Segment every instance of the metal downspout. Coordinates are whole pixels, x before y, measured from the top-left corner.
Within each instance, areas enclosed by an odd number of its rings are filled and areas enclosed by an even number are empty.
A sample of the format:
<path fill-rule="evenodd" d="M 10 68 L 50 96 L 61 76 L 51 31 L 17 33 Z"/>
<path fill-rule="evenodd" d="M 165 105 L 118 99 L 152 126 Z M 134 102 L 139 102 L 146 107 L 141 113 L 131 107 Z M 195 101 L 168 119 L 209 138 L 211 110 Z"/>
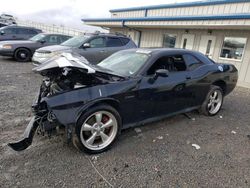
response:
<path fill-rule="evenodd" d="M 122 27 L 130 29 L 138 32 L 139 34 L 138 48 L 139 46 L 140 48 L 141 43 L 141 39 L 142 31 L 135 28 L 132 28 L 126 25 L 125 26 L 125 22 L 123 19 L 122 23 Z"/>

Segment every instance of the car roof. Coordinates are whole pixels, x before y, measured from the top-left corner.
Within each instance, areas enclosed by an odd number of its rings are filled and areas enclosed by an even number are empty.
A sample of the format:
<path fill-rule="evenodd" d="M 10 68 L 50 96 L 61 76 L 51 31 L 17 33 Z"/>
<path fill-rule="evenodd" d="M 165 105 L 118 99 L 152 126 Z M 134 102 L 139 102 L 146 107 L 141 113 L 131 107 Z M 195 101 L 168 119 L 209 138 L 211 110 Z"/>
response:
<path fill-rule="evenodd" d="M 190 50 L 178 48 L 163 48 L 157 47 L 159 48 L 138 48 L 128 49 L 124 51 L 139 51 L 143 52 L 143 51 L 148 53 L 151 54 L 157 54 L 166 53 L 168 52 L 172 54 L 173 53 L 197 53 L 197 52 Z"/>
<path fill-rule="evenodd" d="M 4 27 L 5 28 L 23 28 L 36 30 L 40 30 L 41 32 L 41 30 L 34 27 L 21 26 L 15 25 L 9 25 Z"/>
<path fill-rule="evenodd" d="M 118 33 L 87 33 L 81 36 L 88 36 L 92 37 L 99 36 L 104 36 L 115 37 L 126 38 L 131 39 L 125 35 Z"/>
<path fill-rule="evenodd" d="M 61 34 L 55 33 L 40 33 L 38 34 L 49 35 L 56 35 L 63 36 L 72 37 L 69 35 Z"/>
<path fill-rule="evenodd" d="M 194 56 L 204 63 L 209 64 L 211 64 L 212 61 L 207 57 L 203 54 L 197 51 L 190 50 L 178 48 L 135 48 L 131 49 L 127 49 L 122 51 L 140 51 L 142 53 L 148 54 L 152 54 L 152 56 L 157 58 L 158 57 L 162 56 L 175 55 L 179 55 L 190 54 Z"/>

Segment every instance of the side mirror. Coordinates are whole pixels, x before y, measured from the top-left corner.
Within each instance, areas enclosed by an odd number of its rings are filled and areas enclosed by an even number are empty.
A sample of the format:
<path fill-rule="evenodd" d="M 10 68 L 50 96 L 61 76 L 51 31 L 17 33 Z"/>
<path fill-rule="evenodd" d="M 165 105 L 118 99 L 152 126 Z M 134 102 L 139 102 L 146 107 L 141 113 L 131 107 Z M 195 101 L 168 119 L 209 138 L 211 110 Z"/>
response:
<path fill-rule="evenodd" d="M 91 48 L 90 43 L 84 43 L 83 46 L 83 48 L 90 48 L 90 46 Z"/>
<path fill-rule="evenodd" d="M 159 77 L 168 77 L 169 75 L 169 71 L 165 69 L 160 69 L 156 70 L 156 71 L 153 77 L 152 76 L 149 80 L 150 83 L 154 83 L 157 79 Z"/>
<path fill-rule="evenodd" d="M 39 40 L 40 43 L 43 44 L 46 42 L 46 41 L 42 39 L 43 40 Z"/>
<path fill-rule="evenodd" d="M 2 30 L 0 33 L 2 35 L 4 35 L 6 33 Z"/>
<path fill-rule="evenodd" d="M 169 71 L 165 69 L 158 69 L 157 71 L 156 69 L 155 76 L 156 74 L 158 78 L 158 76 L 163 77 L 168 77 L 169 73 Z"/>

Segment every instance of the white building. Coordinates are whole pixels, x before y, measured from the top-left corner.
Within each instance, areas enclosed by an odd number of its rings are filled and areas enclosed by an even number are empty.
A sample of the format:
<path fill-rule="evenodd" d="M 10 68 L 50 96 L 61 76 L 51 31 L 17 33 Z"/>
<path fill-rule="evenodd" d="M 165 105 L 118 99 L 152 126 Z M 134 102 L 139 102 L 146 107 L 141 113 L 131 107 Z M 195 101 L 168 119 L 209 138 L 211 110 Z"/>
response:
<path fill-rule="evenodd" d="M 199 51 L 207 55 L 217 62 L 222 63 L 231 63 L 235 65 L 239 72 L 239 77 L 238 86 L 250 87 L 250 0 L 212 0 L 208 1 L 204 1 L 151 6 L 127 8 L 110 10 L 111 18 L 94 18 L 82 19 L 87 25 L 99 26 L 110 29 L 110 32 L 119 32 L 129 36 L 141 47 L 155 47 L 184 48 Z"/>

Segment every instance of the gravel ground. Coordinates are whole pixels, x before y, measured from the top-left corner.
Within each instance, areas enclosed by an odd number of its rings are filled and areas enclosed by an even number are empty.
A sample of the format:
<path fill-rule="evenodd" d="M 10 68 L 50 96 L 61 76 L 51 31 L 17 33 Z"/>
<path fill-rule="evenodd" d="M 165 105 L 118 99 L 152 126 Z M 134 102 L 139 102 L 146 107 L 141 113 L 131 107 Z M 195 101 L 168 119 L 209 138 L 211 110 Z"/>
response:
<path fill-rule="evenodd" d="M 87 155 L 78 151 L 72 146 L 67 144 L 63 135 L 56 136 L 51 138 L 36 136 L 32 146 L 23 152 L 15 152 L 6 146 L 8 142 L 18 139 L 21 135 L 32 115 L 30 107 L 35 96 L 42 78 L 31 71 L 33 65 L 29 63 L 17 63 L 9 59 L 0 58 L 0 160 L 0 187 L 113 187 L 217 187 L 250 187 L 250 136 L 250 99 L 250 90 L 238 87 L 225 99 L 223 108 L 217 117 L 206 117 L 194 112 L 188 114 L 194 119 L 189 119 L 182 115 L 175 116 L 159 122 L 142 126 L 135 130 L 131 129 L 123 131 L 118 141 L 110 151 L 97 155 Z M 198 144 L 201 148 L 197 151 L 191 144 Z"/>

